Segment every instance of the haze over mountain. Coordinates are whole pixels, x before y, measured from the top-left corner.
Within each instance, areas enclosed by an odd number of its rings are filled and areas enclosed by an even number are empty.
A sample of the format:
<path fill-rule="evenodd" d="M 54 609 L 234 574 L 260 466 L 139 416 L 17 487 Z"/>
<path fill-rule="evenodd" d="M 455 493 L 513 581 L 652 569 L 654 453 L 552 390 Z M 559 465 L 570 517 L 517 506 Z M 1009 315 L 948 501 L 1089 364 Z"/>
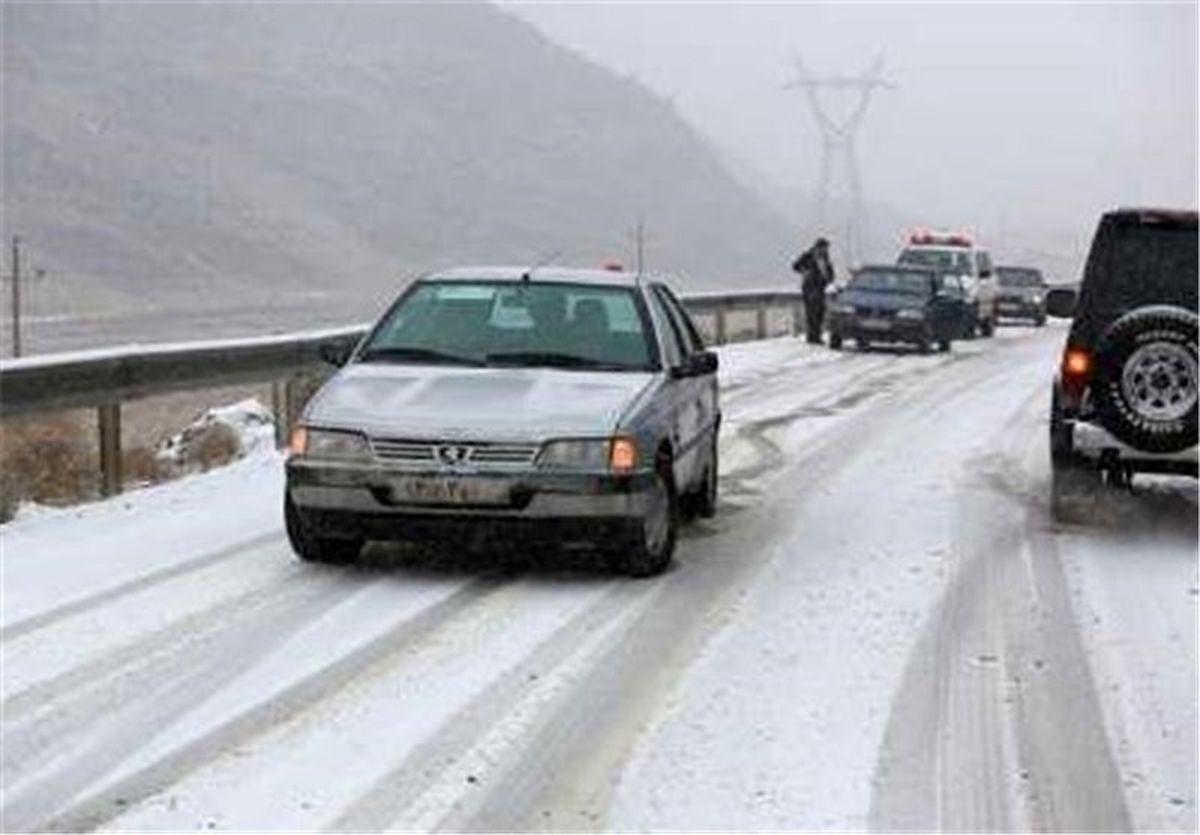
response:
<path fill-rule="evenodd" d="M 3 234 L 21 234 L 32 262 L 47 270 L 54 304 L 79 309 L 147 304 L 167 306 L 344 292 L 371 298 L 386 297 L 409 275 L 441 264 L 536 261 L 556 250 L 564 263 L 592 265 L 609 258 L 632 260 L 632 229 L 645 218 L 647 266 L 683 273 L 691 287 L 787 282 L 786 264 L 796 244 L 784 218 L 728 173 L 707 143 L 655 94 L 550 42 L 528 24 L 491 6 L 454 4 L 5 4 L 3 8 Z"/>

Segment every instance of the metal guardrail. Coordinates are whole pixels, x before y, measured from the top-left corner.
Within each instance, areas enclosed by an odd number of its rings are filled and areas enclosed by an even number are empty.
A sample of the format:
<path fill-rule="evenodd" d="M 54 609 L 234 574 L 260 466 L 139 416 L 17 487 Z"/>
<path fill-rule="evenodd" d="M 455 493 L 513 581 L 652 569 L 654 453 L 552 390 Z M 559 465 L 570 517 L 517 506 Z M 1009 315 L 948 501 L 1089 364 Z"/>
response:
<path fill-rule="evenodd" d="M 269 337 L 126 347 L 0 360 L 0 419 L 64 409 L 97 408 L 103 495 L 114 495 L 121 490 L 121 403 L 150 396 L 240 384 L 271 383 L 278 442 L 284 443 L 299 407 L 297 395 L 299 375 L 322 368 L 320 353 L 322 346 L 352 346 L 366 333 L 367 324 L 347 328 Z M 766 291 L 690 294 L 681 298 L 690 315 L 713 318 L 714 344 L 725 344 L 729 338 L 728 315 L 747 311 L 755 313 L 754 339 L 768 336 L 767 311 L 783 308 L 791 313 L 793 335 L 801 332 L 802 302 L 799 291 Z"/>

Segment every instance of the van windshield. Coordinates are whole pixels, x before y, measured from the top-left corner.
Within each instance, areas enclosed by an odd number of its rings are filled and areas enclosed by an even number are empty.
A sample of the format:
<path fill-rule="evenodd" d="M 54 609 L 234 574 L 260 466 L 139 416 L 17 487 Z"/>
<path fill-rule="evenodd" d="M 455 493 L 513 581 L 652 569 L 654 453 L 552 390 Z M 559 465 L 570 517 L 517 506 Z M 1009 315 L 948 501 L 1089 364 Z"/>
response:
<path fill-rule="evenodd" d="M 656 368 L 645 311 L 631 287 L 544 282 L 446 281 L 421 281 L 383 320 L 359 355 L 360 361 L 458 364 L 484 366 L 509 366 L 628 371 Z"/>
<path fill-rule="evenodd" d="M 930 267 L 945 272 L 954 272 L 962 274 L 972 274 L 970 255 L 963 250 L 923 248 L 908 248 L 903 251 L 898 259 L 898 263 L 905 265 Z"/>

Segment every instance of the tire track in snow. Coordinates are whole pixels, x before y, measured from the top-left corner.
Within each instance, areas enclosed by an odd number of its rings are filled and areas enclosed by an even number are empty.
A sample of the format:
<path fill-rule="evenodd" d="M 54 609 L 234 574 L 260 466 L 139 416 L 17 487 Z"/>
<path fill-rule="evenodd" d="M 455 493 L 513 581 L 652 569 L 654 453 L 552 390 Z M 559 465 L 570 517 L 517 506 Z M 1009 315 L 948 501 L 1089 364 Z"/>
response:
<path fill-rule="evenodd" d="M 650 584 L 622 585 L 615 587 L 591 605 L 574 614 L 565 624 L 549 635 L 515 666 L 502 673 L 447 720 L 434 735 L 406 753 L 403 760 L 383 776 L 324 829 L 328 831 L 368 831 L 388 828 L 400 821 L 404 811 L 440 780 L 447 771 L 533 692 L 554 686 L 557 671 L 574 657 L 593 632 L 608 630 L 632 609 L 653 596 L 655 589 Z"/>
<path fill-rule="evenodd" d="M 436 602 L 404 618 L 352 650 L 328 662 L 237 714 L 229 715 L 191 739 L 106 785 L 53 810 L 48 817 L 32 821 L 37 827 L 63 831 L 93 830 L 121 814 L 129 807 L 160 792 L 231 747 L 262 734 L 319 703 L 388 658 L 408 651 L 417 643 L 435 637 L 438 629 L 451 619 L 463 614 L 512 581 L 512 575 L 495 575 L 470 580 Z M 194 683 L 187 679 L 171 684 L 171 692 L 184 692 Z M 131 720 L 129 731 L 138 731 L 145 723 Z M 246 666 L 252 666 L 257 657 L 248 659 Z"/>
<path fill-rule="evenodd" d="M 358 591 L 358 586 L 331 575 L 318 584 L 303 575 L 294 575 L 279 585 L 233 599 L 216 611 L 191 618 L 122 652 L 121 663 L 107 670 L 99 663 L 69 674 L 76 689 L 61 697 L 56 694 L 41 709 L 4 731 L 4 798 L 1 812 L 7 827 L 32 828 L 62 800 L 71 797 L 116 766 L 138 745 L 172 723 L 174 719 L 229 683 L 311 619 Z"/>
<path fill-rule="evenodd" d="M 959 496 L 958 565 L 914 652 L 894 704 L 878 762 L 870 828 L 890 831 L 937 830 L 1127 830 L 1130 825 L 1049 524 L 1045 483 L 1031 487 L 1040 468 L 1028 462 L 1030 436 L 1043 439 L 1045 394 L 1040 388 L 1027 397 L 1007 420 L 990 448 L 1003 450 L 966 463 L 970 476 Z"/>
<path fill-rule="evenodd" d="M 257 536 L 214 552 L 185 560 L 177 564 L 159 569 L 129 581 L 75 600 L 0 628 L 0 642 L 13 640 L 34 631 L 48 627 L 92 609 L 144 590 L 148 588 L 209 567 L 275 541 L 283 541 L 282 532 L 276 531 Z"/>

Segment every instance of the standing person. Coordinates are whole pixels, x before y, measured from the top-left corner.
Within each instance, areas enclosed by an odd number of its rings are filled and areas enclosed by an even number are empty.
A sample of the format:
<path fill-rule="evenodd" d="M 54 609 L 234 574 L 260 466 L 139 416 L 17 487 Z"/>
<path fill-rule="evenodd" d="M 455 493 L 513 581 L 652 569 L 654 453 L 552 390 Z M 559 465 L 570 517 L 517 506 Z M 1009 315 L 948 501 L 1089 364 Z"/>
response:
<path fill-rule="evenodd" d="M 802 276 L 801 286 L 806 316 L 806 337 L 809 344 L 822 344 L 822 331 L 825 314 L 825 297 L 826 289 L 834 280 L 834 272 L 829 256 L 829 242 L 822 236 L 793 262 L 792 269 Z"/>

